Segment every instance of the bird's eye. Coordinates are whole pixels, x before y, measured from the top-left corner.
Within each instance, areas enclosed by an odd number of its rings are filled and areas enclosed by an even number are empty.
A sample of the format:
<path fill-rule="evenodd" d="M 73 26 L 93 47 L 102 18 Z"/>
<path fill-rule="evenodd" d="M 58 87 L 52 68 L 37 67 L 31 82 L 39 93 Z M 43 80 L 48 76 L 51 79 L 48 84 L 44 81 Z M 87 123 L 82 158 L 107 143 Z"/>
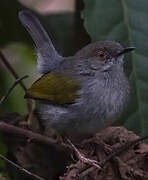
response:
<path fill-rule="evenodd" d="M 99 54 L 100 57 L 104 57 L 104 54 L 102 53 Z"/>
<path fill-rule="evenodd" d="M 102 51 L 98 51 L 96 56 L 100 58 L 98 59 L 104 60 L 106 56 L 104 52 Z"/>

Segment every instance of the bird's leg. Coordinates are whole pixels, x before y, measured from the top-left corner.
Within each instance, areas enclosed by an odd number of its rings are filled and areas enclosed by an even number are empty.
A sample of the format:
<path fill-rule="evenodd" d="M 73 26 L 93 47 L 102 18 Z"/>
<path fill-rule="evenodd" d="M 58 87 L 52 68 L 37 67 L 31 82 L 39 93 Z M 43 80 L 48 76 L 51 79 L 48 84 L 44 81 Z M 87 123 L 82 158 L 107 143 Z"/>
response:
<path fill-rule="evenodd" d="M 98 161 L 90 159 L 85 157 L 84 154 L 81 153 L 75 146 L 67 137 L 66 139 L 67 141 L 70 145 L 74 151 L 77 157 L 81 162 L 95 167 L 99 169 L 101 169 L 101 166 L 100 166 Z"/>

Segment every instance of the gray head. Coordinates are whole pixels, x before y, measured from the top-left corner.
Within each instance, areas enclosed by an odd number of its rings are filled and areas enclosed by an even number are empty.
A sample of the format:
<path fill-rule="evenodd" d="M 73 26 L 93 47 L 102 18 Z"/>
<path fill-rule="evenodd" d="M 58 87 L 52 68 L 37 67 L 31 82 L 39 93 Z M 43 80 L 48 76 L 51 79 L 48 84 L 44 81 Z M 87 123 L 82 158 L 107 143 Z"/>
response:
<path fill-rule="evenodd" d="M 96 69 L 100 68 L 100 64 L 103 71 L 104 71 L 108 70 L 115 65 L 122 66 L 123 66 L 123 62 L 124 54 L 129 52 L 135 49 L 135 47 L 125 47 L 121 46 L 118 42 L 112 41 L 99 41 L 88 45 L 83 48 L 78 52 L 77 52 L 75 56 L 76 56 L 87 59 L 91 59 L 91 63 L 95 70 Z"/>

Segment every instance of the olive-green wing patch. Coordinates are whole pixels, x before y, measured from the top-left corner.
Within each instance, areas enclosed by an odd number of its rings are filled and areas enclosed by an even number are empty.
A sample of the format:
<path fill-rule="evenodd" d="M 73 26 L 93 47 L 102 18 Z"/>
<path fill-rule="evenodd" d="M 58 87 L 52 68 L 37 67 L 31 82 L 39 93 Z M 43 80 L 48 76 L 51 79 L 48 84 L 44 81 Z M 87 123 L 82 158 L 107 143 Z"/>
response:
<path fill-rule="evenodd" d="M 79 82 L 68 77 L 66 77 L 62 75 L 59 73 L 52 72 L 44 75 L 39 79 L 35 82 L 33 84 L 30 89 L 28 89 L 26 94 L 25 97 L 25 98 L 29 98 L 41 100 L 45 100 L 50 102 L 53 103 L 61 105 L 64 104 L 69 104 L 74 102 L 74 101 L 77 97 L 77 90 L 78 90 L 80 86 Z"/>

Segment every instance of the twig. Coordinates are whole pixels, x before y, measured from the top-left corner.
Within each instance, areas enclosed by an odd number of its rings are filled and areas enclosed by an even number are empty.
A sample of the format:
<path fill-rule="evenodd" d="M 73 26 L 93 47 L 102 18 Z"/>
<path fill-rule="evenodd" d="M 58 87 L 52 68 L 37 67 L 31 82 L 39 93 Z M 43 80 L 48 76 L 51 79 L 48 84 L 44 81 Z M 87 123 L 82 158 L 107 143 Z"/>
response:
<path fill-rule="evenodd" d="M 29 142 L 39 142 L 39 143 L 51 146 L 57 147 L 61 147 L 63 145 L 58 145 L 58 142 L 57 141 L 53 139 L 42 135 L 22 128 L 16 127 L 12 125 L 2 122 L 0 122 L 0 132 L 16 136 L 17 137 L 19 137 L 25 139 Z M 66 148 L 66 146 L 63 146 L 63 148 Z"/>
<path fill-rule="evenodd" d="M 80 179 L 84 179 L 84 177 L 91 173 L 91 172 L 95 170 L 95 167 L 93 166 L 88 168 L 80 174 Z"/>
<path fill-rule="evenodd" d="M 7 68 L 15 78 L 16 79 L 20 78 L 19 77 L 15 70 L 14 70 L 6 58 L 2 52 L 1 50 L 0 53 L 0 57 L 3 62 Z M 25 92 L 27 89 L 24 84 L 23 82 L 20 82 L 21 87 L 24 89 Z"/>
<path fill-rule="evenodd" d="M 45 179 L 29 171 L 15 163 L 11 161 L 7 158 L 1 154 L 0 153 L 0 158 L 14 167 L 19 170 L 23 172 L 29 176 L 35 179 L 39 180 L 43 180 Z"/>
<path fill-rule="evenodd" d="M 112 150 L 112 153 L 108 156 L 107 157 L 104 161 L 100 163 L 100 166 L 103 168 L 107 162 L 108 162 L 114 157 L 118 155 L 127 150 L 139 142 L 144 140 L 148 139 L 148 136 L 143 136 L 145 137 L 139 138 L 137 139 L 124 145 L 119 148 L 115 150 Z"/>
<path fill-rule="evenodd" d="M 113 150 L 112 148 L 112 150 L 110 154 L 110 155 L 107 156 L 105 160 L 99 163 L 100 162 L 98 162 L 101 168 L 101 169 L 98 170 L 98 172 L 99 174 L 104 167 L 110 160 L 117 161 L 118 158 L 116 156 L 127 150 L 139 142 L 144 140 L 148 139 L 148 136 L 144 136 L 144 137 L 136 139 L 136 140 L 129 142 L 126 144 L 117 149 Z M 80 173 L 80 177 L 82 177 L 82 178 L 87 175 L 87 173 L 92 171 L 93 169 L 94 171 L 94 167 L 88 167 Z"/>
<path fill-rule="evenodd" d="M 21 83 L 19 82 L 28 77 L 27 75 L 26 75 L 22 77 L 17 79 L 9 88 L 6 93 L 1 99 L 0 101 L 0 105 L 6 100 L 11 92 L 18 83 Z"/>
<path fill-rule="evenodd" d="M 14 69 L 10 64 L 9 62 L 4 55 L 0 49 L 0 58 L 4 64 L 11 73 L 15 79 L 19 79 L 19 77 L 15 70 Z M 27 99 L 27 103 L 28 111 L 30 112 L 32 109 L 32 101 Z M 27 89 L 25 85 L 21 80 L 19 83 L 21 87 L 22 87 L 25 92 L 26 92 Z"/>

